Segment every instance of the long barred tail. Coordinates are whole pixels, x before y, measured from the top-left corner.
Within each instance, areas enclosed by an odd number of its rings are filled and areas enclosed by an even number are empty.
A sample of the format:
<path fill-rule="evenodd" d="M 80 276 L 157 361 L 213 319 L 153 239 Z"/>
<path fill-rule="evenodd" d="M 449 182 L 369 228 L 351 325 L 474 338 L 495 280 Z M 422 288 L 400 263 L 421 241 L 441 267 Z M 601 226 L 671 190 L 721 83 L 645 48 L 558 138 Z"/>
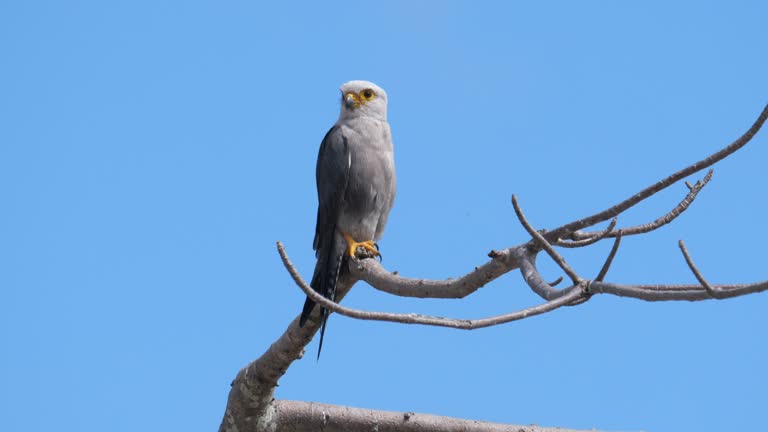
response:
<path fill-rule="evenodd" d="M 345 243 L 340 237 L 334 241 L 332 245 L 325 250 L 319 250 L 318 259 L 310 286 L 317 292 L 330 300 L 335 301 L 336 297 L 336 287 L 342 267 L 344 257 Z M 316 303 L 309 298 L 307 298 L 304 305 L 299 324 L 302 326 L 306 323 Z M 322 322 L 318 353 L 318 360 L 321 353 L 325 330 L 329 312 L 325 309 L 321 307 L 320 314 Z"/>

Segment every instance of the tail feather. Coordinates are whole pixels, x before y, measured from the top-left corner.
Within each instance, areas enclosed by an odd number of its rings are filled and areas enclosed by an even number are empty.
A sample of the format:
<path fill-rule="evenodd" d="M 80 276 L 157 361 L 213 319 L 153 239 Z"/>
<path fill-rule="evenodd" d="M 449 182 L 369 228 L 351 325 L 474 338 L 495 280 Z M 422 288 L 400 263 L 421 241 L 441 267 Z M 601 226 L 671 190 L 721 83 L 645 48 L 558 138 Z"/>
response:
<path fill-rule="evenodd" d="M 336 300 L 336 288 L 341 270 L 344 256 L 344 243 L 343 239 L 338 239 L 341 241 L 336 241 L 322 253 L 318 253 L 318 259 L 310 286 L 317 292 L 332 301 Z M 300 327 L 305 324 L 312 312 L 316 303 L 308 297 L 305 302 L 299 323 Z M 322 321 L 318 352 L 318 359 L 319 359 L 322 348 L 329 310 L 322 308 L 320 312 Z"/>
<path fill-rule="evenodd" d="M 328 312 L 326 309 L 322 309 L 321 312 L 321 317 L 322 321 L 320 333 L 320 338 L 318 347 L 317 358 L 316 358 L 319 362 L 320 355 L 322 348 L 324 337 L 325 330 L 327 325 Z"/>
<path fill-rule="evenodd" d="M 325 297 L 335 302 L 336 298 L 336 289 L 344 255 L 339 253 L 335 260 L 331 260 L 332 264 L 327 275 L 327 289 Z M 321 312 L 322 321 L 320 339 L 319 341 L 317 359 L 319 359 L 322 348 L 329 311 L 323 308 Z"/>

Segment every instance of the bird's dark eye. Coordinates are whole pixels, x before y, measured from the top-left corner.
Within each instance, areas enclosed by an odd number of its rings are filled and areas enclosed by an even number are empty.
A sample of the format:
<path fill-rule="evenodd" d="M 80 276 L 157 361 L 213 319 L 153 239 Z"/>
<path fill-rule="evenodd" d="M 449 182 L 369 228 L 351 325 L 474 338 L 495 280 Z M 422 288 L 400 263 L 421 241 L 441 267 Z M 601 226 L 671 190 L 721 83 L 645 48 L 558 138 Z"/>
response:
<path fill-rule="evenodd" d="M 369 100 L 373 99 L 374 95 L 375 95 L 372 89 L 366 89 L 361 92 L 361 93 L 364 99 Z"/>

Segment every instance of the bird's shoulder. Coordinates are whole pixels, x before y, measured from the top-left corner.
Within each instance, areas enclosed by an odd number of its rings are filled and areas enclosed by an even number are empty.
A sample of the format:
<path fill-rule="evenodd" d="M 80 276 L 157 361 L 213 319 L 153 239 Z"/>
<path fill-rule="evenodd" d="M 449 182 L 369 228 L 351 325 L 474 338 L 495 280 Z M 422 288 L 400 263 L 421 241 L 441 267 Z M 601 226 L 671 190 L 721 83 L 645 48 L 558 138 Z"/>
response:
<path fill-rule="evenodd" d="M 345 155 L 349 152 L 349 145 L 348 134 L 344 131 L 342 127 L 337 124 L 330 128 L 324 137 L 321 143 L 318 156 L 318 165 L 329 161 L 334 162 L 339 158 Z"/>

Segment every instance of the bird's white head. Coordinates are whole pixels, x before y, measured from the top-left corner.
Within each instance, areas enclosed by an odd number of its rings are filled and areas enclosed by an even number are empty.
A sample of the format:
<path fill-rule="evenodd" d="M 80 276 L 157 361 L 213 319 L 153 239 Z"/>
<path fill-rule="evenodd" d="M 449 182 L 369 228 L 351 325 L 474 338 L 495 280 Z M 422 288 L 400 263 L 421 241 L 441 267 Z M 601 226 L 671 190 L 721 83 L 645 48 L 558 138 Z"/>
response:
<path fill-rule="evenodd" d="M 341 93 L 341 106 L 340 119 L 364 116 L 373 117 L 385 121 L 387 117 L 387 95 L 385 91 L 372 82 L 356 80 L 345 83 L 340 87 Z"/>

